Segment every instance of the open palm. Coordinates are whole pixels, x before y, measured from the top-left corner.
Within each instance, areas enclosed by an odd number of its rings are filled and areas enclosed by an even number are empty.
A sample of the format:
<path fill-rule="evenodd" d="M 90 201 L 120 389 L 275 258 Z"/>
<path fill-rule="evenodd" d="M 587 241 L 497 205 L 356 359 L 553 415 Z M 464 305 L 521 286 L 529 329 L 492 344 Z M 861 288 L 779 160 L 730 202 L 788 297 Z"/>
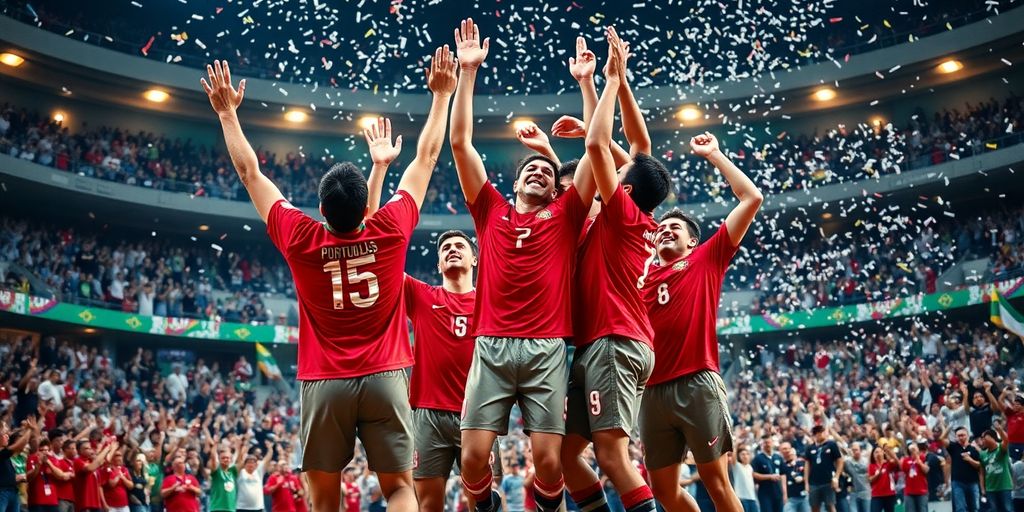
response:
<path fill-rule="evenodd" d="M 375 164 L 389 164 L 399 156 L 402 146 L 402 137 L 398 136 L 392 145 L 391 139 L 392 133 L 391 121 L 387 118 L 379 117 L 377 122 L 363 132 L 367 142 L 371 160 Z"/>
<path fill-rule="evenodd" d="M 464 68 L 477 68 L 483 63 L 487 56 L 489 49 L 489 38 L 485 38 L 481 44 L 479 28 L 473 21 L 471 17 L 460 22 L 460 27 L 455 32 L 457 55 L 460 66 Z"/>
<path fill-rule="evenodd" d="M 232 86 L 230 72 L 227 62 L 215 60 L 213 65 L 207 65 L 207 71 L 210 80 L 209 84 L 205 78 L 201 78 L 201 83 L 214 111 L 219 114 L 223 114 L 235 111 L 243 100 L 246 83 L 244 79 L 240 81 L 237 90 Z"/>

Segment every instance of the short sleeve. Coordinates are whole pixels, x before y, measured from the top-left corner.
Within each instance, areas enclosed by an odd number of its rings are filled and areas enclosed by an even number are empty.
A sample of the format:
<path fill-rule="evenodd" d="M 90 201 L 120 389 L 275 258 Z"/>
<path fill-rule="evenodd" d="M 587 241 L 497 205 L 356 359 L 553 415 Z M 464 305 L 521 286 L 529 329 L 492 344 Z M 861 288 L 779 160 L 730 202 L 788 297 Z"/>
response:
<path fill-rule="evenodd" d="M 560 195 L 557 201 L 562 203 L 564 209 L 573 225 L 581 230 L 590 210 L 591 203 L 586 202 L 583 200 L 575 186 L 570 186 L 564 193 Z M 622 190 L 621 183 L 618 189 Z"/>
<path fill-rule="evenodd" d="M 474 220 L 476 230 L 480 233 L 485 229 L 487 224 L 486 220 L 489 212 L 499 206 L 508 204 L 504 197 L 499 193 L 492 183 L 488 180 L 481 188 L 474 202 L 467 202 L 467 206 Z"/>
<path fill-rule="evenodd" d="M 404 280 L 403 284 L 404 290 L 407 315 L 411 318 L 417 314 L 419 310 L 417 306 L 422 303 L 421 295 L 429 288 L 429 285 L 404 273 Z"/>
<path fill-rule="evenodd" d="M 398 191 L 390 200 L 375 213 L 368 223 L 381 223 L 401 233 L 405 239 L 409 239 L 413 231 L 419 220 L 419 210 L 415 202 L 409 194 L 403 191 Z"/>
<path fill-rule="evenodd" d="M 313 224 L 319 224 L 284 199 L 276 201 L 268 213 L 267 224 L 267 232 L 271 240 L 282 254 L 287 255 L 296 238 L 296 235 L 304 225 Z"/>
<path fill-rule="evenodd" d="M 726 271 L 729 265 L 739 248 L 733 245 L 728 233 L 727 225 L 723 222 L 713 235 L 703 244 L 708 258 L 713 263 L 714 267 L 718 269 L 723 273 Z"/>
<path fill-rule="evenodd" d="M 601 214 L 610 215 L 609 219 L 618 225 L 630 225 L 639 223 L 644 214 L 638 207 L 629 195 L 625 192 L 623 187 L 620 183 L 611 197 L 604 200 L 602 207 Z"/>

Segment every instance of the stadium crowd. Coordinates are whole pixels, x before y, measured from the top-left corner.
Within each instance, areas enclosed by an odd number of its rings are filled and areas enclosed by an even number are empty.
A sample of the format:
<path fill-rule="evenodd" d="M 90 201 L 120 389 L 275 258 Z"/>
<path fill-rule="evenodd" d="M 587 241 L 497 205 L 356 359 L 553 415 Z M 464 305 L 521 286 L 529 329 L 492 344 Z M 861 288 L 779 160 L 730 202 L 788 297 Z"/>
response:
<path fill-rule="evenodd" d="M 760 510 L 807 511 L 808 493 L 818 480 L 839 477 L 838 511 L 865 510 L 861 504 L 900 499 L 909 512 L 914 495 L 926 501 L 953 500 L 954 512 L 968 511 L 968 501 L 996 503 L 1001 494 L 1024 501 L 1024 404 L 1019 369 L 1024 356 L 1024 345 L 983 325 L 955 323 L 929 325 L 917 322 L 848 339 L 737 347 L 727 357 L 735 362 L 727 373 L 736 447 L 732 481 L 740 498 Z M 0 390 L 5 446 L 0 451 L 0 499 L 17 500 L 30 507 L 102 508 L 112 510 L 185 512 L 251 510 L 294 512 L 308 510 L 304 484 L 297 471 L 298 402 L 293 390 L 257 384 L 254 366 L 242 355 L 229 367 L 219 365 L 224 356 L 144 349 L 117 351 L 51 338 L 14 337 L 0 343 Z M 522 421 L 514 409 L 511 432 L 500 443 L 504 479 L 497 484 L 508 512 L 534 511 L 529 492 L 532 464 Z M 345 512 L 381 511 L 385 506 L 377 479 L 367 468 L 359 447 L 344 475 Z M 681 481 L 704 512 L 714 510 L 691 465 Z M 457 475 L 448 480 L 446 511 L 467 511 Z M 604 480 L 610 508 L 623 510 L 613 487 Z M 634 444 L 629 452 L 643 475 L 642 449 Z M 867 480 L 882 468 L 893 476 L 873 485 Z M 1007 439 L 1010 459 L 999 456 L 1002 439 Z M 985 490 L 979 487 L 978 473 L 988 471 Z M 826 449 L 824 460 L 811 455 L 816 446 Z M 840 457 L 846 462 L 840 474 L 833 465 Z M 958 456 L 969 452 L 977 466 Z M 599 472 L 591 450 L 585 456 Z"/>

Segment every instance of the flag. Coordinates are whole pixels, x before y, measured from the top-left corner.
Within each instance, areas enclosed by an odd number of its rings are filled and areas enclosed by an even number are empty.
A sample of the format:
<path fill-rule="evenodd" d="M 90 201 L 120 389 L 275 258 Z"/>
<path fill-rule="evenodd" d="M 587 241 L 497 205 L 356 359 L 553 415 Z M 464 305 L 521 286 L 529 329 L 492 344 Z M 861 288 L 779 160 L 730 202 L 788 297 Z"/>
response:
<path fill-rule="evenodd" d="M 283 378 L 281 372 L 275 360 L 269 350 L 265 348 L 262 344 L 256 342 L 257 362 L 258 368 L 262 371 L 264 375 L 273 380 L 279 379 Z"/>
<path fill-rule="evenodd" d="M 1003 297 L 999 293 L 994 287 L 991 293 L 990 310 L 990 321 L 997 326 L 1011 332 L 1020 337 L 1024 337 L 1024 315 L 1014 309 L 1010 303 Z"/>

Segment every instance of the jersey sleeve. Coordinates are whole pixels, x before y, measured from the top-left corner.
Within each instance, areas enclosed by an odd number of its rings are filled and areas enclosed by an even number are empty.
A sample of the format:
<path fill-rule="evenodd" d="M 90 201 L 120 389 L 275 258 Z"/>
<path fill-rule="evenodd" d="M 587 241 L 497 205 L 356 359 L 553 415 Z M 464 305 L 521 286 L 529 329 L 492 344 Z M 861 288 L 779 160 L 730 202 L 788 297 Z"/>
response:
<path fill-rule="evenodd" d="M 566 213 L 573 225 L 582 230 L 585 221 L 590 210 L 591 203 L 584 201 L 575 186 L 571 186 L 556 200 L 562 203 Z M 620 183 L 619 190 L 623 189 Z"/>
<path fill-rule="evenodd" d="M 739 248 L 739 246 L 733 246 L 732 242 L 728 233 L 727 225 L 723 222 L 718 229 L 703 245 L 706 246 L 707 256 L 713 264 L 715 268 L 724 274 Z"/>
<path fill-rule="evenodd" d="M 271 240 L 281 253 L 285 255 L 289 255 L 289 250 L 300 238 L 304 229 L 308 229 L 312 225 L 320 225 L 304 213 L 282 198 L 273 204 L 268 215 L 267 222 L 267 232 Z"/>
<path fill-rule="evenodd" d="M 481 187 L 475 201 L 471 203 L 467 202 L 467 206 L 473 218 L 478 235 L 486 229 L 488 213 L 497 207 L 508 203 L 489 180 Z"/>
<path fill-rule="evenodd" d="M 413 231 L 419 220 L 419 210 L 416 205 L 416 203 L 409 194 L 404 191 L 398 191 L 387 203 L 378 210 L 368 222 L 379 223 L 389 226 L 393 229 L 401 233 L 406 240 L 410 238 Z"/>
<path fill-rule="evenodd" d="M 404 273 L 403 289 L 406 305 L 407 315 L 410 319 L 415 317 L 420 311 L 419 307 L 423 302 L 422 297 L 429 287 L 427 284 Z"/>

